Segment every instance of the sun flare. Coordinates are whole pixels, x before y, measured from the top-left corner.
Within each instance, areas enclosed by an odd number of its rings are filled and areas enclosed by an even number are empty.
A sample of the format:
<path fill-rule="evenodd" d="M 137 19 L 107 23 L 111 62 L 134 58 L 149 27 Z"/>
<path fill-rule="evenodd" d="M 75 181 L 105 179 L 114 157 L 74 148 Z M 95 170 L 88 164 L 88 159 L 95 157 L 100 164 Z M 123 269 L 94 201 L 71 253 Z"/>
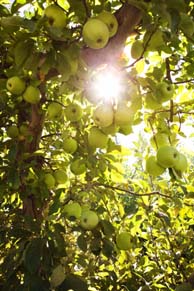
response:
<path fill-rule="evenodd" d="M 97 73 L 95 75 L 93 80 L 93 84 L 92 86 L 95 93 L 99 97 L 103 100 L 109 101 L 117 99 L 119 99 L 119 95 L 121 94 L 122 88 L 122 80 L 120 72 L 117 71 L 112 69 L 104 69 L 106 70 L 101 70 Z"/>

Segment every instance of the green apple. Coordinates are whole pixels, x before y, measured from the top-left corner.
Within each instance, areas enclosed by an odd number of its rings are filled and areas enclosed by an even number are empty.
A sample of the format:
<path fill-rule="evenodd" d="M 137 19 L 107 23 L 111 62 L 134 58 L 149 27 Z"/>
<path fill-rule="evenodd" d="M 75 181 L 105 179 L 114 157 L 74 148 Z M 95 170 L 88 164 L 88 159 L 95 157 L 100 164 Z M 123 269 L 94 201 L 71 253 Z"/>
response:
<path fill-rule="evenodd" d="M 71 220 L 80 218 L 81 217 L 82 209 L 79 203 L 75 202 L 71 202 L 71 203 L 66 204 L 63 209 L 63 212 L 67 218 Z"/>
<path fill-rule="evenodd" d="M 16 95 L 19 95 L 23 93 L 25 89 L 26 85 L 24 81 L 19 77 L 17 76 L 12 76 L 14 77 L 11 77 L 7 80 L 6 84 L 7 90 Z"/>
<path fill-rule="evenodd" d="M 52 174 L 48 173 L 47 172 L 44 176 L 44 181 L 48 188 L 49 189 L 51 189 L 55 187 L 55 181 L 56 183 L 54 176 Z"/>
<path fill-rule="evenodd" d="M 59 265 L 55 267 L 52 271 L 50 279 L 50 283 L 52 287 L 52 288 L 56 288 L 57 286 L 61 285 L 64 280 L 66 276 L 65 271 L 65 267 L 63 265 L 59 264 Z"/>
<path fill-rule="evenodd" d="M 133 131 L 132 125 L 130 124 L 121 126 L 120 125 L 119 132 L 120 133 L 124 135 L 128 135 L 132 133 Z"/>
<path fill-rule="evenodd" d="M 68 177 L 67 176 L 66 171 L 65 171 L 61 169 L 57 169 L 54 173 L 54 177 L 55 179 L 57 184 L 63 184 L 67 181 Z"/>
<path fill-rule="evenodd" d="M 80 175 L 86 172 L 87 168 L 86 167 L 85 161 L 82 159 L 77 159 L 75 160 L 71 163 L 70 168 L 71 172 L 76 175 Z"/>
<path fill-rule="evenodd" d="M 133 115 L 131 110 L 128 104 L 126 104 L 128 103 L 123 101 L 123 102 L 118 103 L 114 116 L 114 120 L 116 125 L 121 126 L 130 125 L 133 119 Z"/>
<path fill-rule="evenodd" d="M 104 47 L 105 47 L 108 42 L 109 38 L 109 30 L 106 24 L 104 24 L 101 20 L 93 18 L 90 18 L 84 25 L 82 33 L 84 42 L 85 42 L 87 46 L 93 49 L 100 49 Z"/>
<path fill-rule="evenodd" d="M 40 90 L 38 88 L 31 85 L 29 85 L 26 89 L 23 94 L 23 99 L 27 102 L 33 104 L 37 104 L 40 100 Z"/>
<path fill-rule="evenodd" d="M 49 5 L 51 6 L 46 7 L 45 11 L 45 15 L 48 19 L 49 26 L 52 27 L 61 28 L 61 29 L 65 27 L 66 25 L 66 16 L 63 10 L 58 6 L 54 4 Z"/>
<path fill-rule="evenodd" d="M 174 168 L 175 170 L 183 172 L 187 170 L 188 165 L 186 156 L 184 154 L 180 153 L 179 152 L 179 156 L 178 160 L 174 166 Z"/>
<path fill-rule="evenodd" d="M 175 291 L 192 291 L 193 289 L 190 283 L 185 282 L 179 285 L 175 288 Z"/>
<path fill-rule="evenodd" d="M 74 122 L 76 122 L 80 120 L 82 116 L 83 112 L 82 113 L 82 109 L 80 105 L 75 103 L 71 103 L 73 104 L 68 105 L 65 110 L 66 119 L 69 121 Z"/>
<path fill-rule="evenodd" d="M 125 231 L 122 232 L 118 234 L 117 233 L 116 239 L 116 243 L 117 247 L 121 250 L 129 250 L 131 247 L 131 234 L 129 232 Z"/>
<path fill-rule="evenodd" d="M 49 104 L 47 110 L 47 114 L 49 119 L 51 120 L 58 119 L 62 116 L 63 108 L 61 104 L 54 102 L 53 102 Z"/>
<path fill-rule="evenodd" d="M 166 168 L 164 168 L 158 164 L 157 160 L 156 162 L 156 158 L 155 156 L 151 156 L 146 159 L 146 167 L 145 165 L 146 171 L 147 173 L 153 176 L 158 176 L 164 173 L 165 169 Z"/>
<path fill-rule="evenodd" d="M 157 152 L 157 160 L 158 164 L 165 168 L 171 168 L 175 166 L 179 159 L 179 153 L 175 147 L 166 145 L 161 147 L 160 147 Z"/>
<path fill-rule="evenodd" d="M 96 17 L 99 19 L 104 23 L 107 25 L 109 32 L 109 37 L 113 37 L 117 32 L 118 28 L 118 22 L 116 17 L 115 16 L 115 15 L 108 11 L 103 11 Z"/>
<path fill-rule="evenodd" d="M 113 105 L 107 104 L 102 104 L 98 106 L 94 111 L 93 117 L 95 124 L 101 127 L 107 127 L 111 125 L 113 123 L 114 113 L 112 106 Z"/>
<path fill-rule="evenodd" d="M 182 13 L 180 14 L 181 18 L 180 23 L 180 27 L 185 34 L 191 37 L 194 33 L 194 22 L 192 18 L 188 15 L 184 13 Z"/>
<path fill-rule="evenodd" d="M 102 132 L 99 128 L 95 127 L 92 127 L 89 132 L 88 135 L 88 143 L 90 147 L 95 148 L 106 148 L 107 146 L 108 140 L 108 136 Z"/>
<path fill-rule="evenodd" d="M 106 127 L 102 127 L 102 129 L 101 129 L 104 134 L 108 135 L 111 134 L 109 135 L 114 135 L 119 131 L 119 127 L 118 126 L 117 127 L 114 123 Z"/>
<path fill-rule="evenodd" d="M 80 220 L 80 224 L 83 229 L 87 230 L 91 230 L 93 229 L 98 225 L 99 221 L 98 215 L 94 211 L 90 210 L 86 210 L 82 212 Z"/>
<path fill-rule="evenodd" d="M 144 51 L 144 49 L 142 41 L 138 40 L 137 40 L 135 41 L 134 41 L 131 47 L 131 55 L 133 59 L 137 59 L 141 57 Z"/>
<path fill-rule="evenodd" d="M 70 137 L 67 137 L 63 142 L 63 148 L 65 151 L 66 152 L 72 154 L 77 150 L 77 142 L 74 138 Z"/>
<path fill-rule="evenodd" d="M 19 130 L 17 126 L 16 125 L 12 125 L 8 127 L 7 130 L 7 134 L 10 138 L 14 138 L 18 137 L 19 133 Z"/>
<path fill-rule="evenodd" d="M 169 137 L 168 134 L 162 132 L 158 132 L 152 136 L 150 140 L 151 145 L 156 148 L 158 148 L 165 145 L 170 145 Z"/>
<path fill-rule="evenodd" d="M 173 84 L 164 81 L 158 84 L 157 85 L 155 89 L 155 97 L 158 102 L 162 103 L 167 101 L 171 99 L 172 98 L 173 98 L 174 91 L 174 87 Z"/>

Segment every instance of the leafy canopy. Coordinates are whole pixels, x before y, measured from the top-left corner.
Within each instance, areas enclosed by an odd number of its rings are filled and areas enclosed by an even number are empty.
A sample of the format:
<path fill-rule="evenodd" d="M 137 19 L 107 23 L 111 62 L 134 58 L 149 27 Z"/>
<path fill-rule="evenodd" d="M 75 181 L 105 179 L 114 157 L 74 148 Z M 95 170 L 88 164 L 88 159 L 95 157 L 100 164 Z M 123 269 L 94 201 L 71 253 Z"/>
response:
<path fill-rule="evenodd" d="M 15 0 L 11 1 L 1 1 L 0 8 L 0 199 L 0 290 L 73 290 L 77 291 L 114 290 L 182 290 L 194 288 L 193 269 L 194 262 L 193 177 L 193 157 L 191 149 L 193 134 L 194 33 L 194 3 L 188 0 L 168 1 L 143 0 L 109 1 L 72 0 L 40 1 Z M 87 20 L 97 16 L 104 10 L 113 15 L 118 23 L 118 30 L 114 36 L 109 37 L 107 45 L 101 48 L 89 48 L 83 40 L 82 30 Z M 169 168 L 158 164 L 156 151 L 163 146 L 172 147 L 182 158 L 171 163 Z M 128 235 L 123 235 L 118 247 L 116 239 L 121 232 Z M 109 82 L 112 90 L 106 89 Z M 119 87 L 114 87 L 119 79 Z M 51 11 L 45 9 L 52 5 Z M 113 74 L 114 82 L 109 77 Z"/>

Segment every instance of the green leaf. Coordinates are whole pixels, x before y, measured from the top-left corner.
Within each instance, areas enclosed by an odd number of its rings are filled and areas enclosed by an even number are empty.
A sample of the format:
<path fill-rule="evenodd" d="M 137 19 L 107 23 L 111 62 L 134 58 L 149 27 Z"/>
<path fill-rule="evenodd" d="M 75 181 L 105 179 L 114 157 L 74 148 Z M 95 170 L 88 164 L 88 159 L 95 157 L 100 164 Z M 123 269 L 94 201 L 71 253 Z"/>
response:
<path fill-rule="evenodd" d="M 30 57 L 31 54 L 33 49 L 34 43 L 35 42 L 31 39 L 27 39 L 25 40 L 19 41 L 16 45 L 14 49 L 14 54 L 16 66 L 19 68 L 23 66 L 25 61 L 26 61 L 28 57 Z"/>
<path fill-rule="evenodd" d="M 24 256 L 24 264 L 29 273 L 33 274 L 37 272 L 40 267 L 42 254 L 42 249 L 44 241 L 40 238 L 36 238 L 29 242 L 29 243 L 26 248 Z"/>
<path fill-rule="evenodd" d="M 69 275 L 68 275 L 61 285 L 59 287 L 59 291 L 67 291 L 71 289 L 75 291 L 88 291 L 88 288 L 87 284 L 82 277 L 77 275 L 71 274 Z"/>
<path fill-rule="evenodd" d="M 108 237 L 110 237 L 114 234 L 115 230 L 115 229 L 111 223 L 107 220 L 101 220 L 100 222 L 102 226 L 103 233 Z"/>

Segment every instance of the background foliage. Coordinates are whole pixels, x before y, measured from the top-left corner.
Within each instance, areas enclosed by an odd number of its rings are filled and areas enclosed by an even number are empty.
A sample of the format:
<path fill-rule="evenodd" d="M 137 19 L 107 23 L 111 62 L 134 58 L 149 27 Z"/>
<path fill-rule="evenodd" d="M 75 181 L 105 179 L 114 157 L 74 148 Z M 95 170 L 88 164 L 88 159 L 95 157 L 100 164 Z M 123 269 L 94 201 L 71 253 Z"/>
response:
<path fill-rule="evenodd" d="M 194 194 L 193 175 L 193 156 L 188 143 L 193 139 L 193 127 L 194 37 L 194 6 L 193 1 L 184 0 L 152 1 L 137 0 L 121 1 L 83 1 L 52 1 L 61 7 L 67 16 L 67 25 L 65 29 L 49 28 L 44 17 L 44 9 L 51 1 L 38 1 L 16 0 L 11 3 L 7 1 L 1 1 L 0 10 L 1 21 L 0 32 L 0 201 L 0 290 L 92 290 L 174 290 L 178 284 L 189 281 L 194 288 L 193 272 L 194 264 L 194 232 L 193 203 Z M 88 143 L 88 133 L 94 124 L 93 111 L 100 101 L 95 99 L 95 92 L 88 92 L 87 85 L 98 66 L 104 63 L 115 67 L 123 73 L 123 90 L 120 98 L 130 100 L 132 104 L 132 115 L 131 132 L 125 139 L 129 146 L 117 144 L 125 136 L 122 132 L 109 136 L 107 149 L 91 149 Z M 158 146 L 154 134 L 164 131 L 168 133 L 170 143 L 186 154 L 189 161 L 189 170 L 181 177 L 170 170 L 158 177 L 151 177 L 145 170 L 144 163 L 147 156 L 151 153 L 155 154 Z M 107 47 L 98 51 L 87 48 L 82 39 L 82 28 L 87 19 L 98 14 L 104 9 L 116 14 L 119 24 L 118 34 L 111 39 Z M 91 231 L 86 231 L 80 226 L 79 219 L 67 219 L 63 210 L 68 201 L 79 202 L 81 206 L 96 211 L 100 220 L 98 226 Z M 27 83 L 38 87 L 41 93 L 41 100 L 36 104 L 28 104 L 22 97 L 11 94 L 6 88 L 7 79 L 15 75 L 20 76 Z M 170 101 L 158 104 L 153 98 L 157 84 L 166 81 L 174 85 L 175 93 Z M 65 111 L 68 105 L 73 102 L 80 103 L 84 112 L 79 122 L 71 122 L 66 118 Z M 64 184 L 49 187 L 44 178 L 49 173 L 53 175 L 57 169 L 64 169 L 68 178 Z M 131 250 L 123 251 L 118 249 L 115 240 L 117 233 L 124 230 L 129 231 L 131 235 Z M 79 148 L 72 154 L 66 153 L 63 148 L 64 140 L 70 136 L 75 138 Z M 132 59 L 130 54 L 131 46 L 138 39 L 143 42 L 144 48 L 138 59 Z M 50 118 L 47 109 L 52 102 L 62 105 L 62 115 L 57 118 Z M 80 175 L 75 175 L 71 170 L 71 163 L 80 158 L 86 166 L 86 171 Z M 52 276 L 57 269 L 65 275 L 59 284 L 52 285 Z M 16 125 L 19 131 L 16 137 L 10 137 L 8 127 Z M 158 31 L 163 41 L 156 40 L 154 47 L 150 47 L 150 41 Z M 184 15 L 188 21 L 186 27 L 182 21 Z M 137 136 L 135 142 L 130 142 L 133 135 Z M 140 126 L 140 134 L 136 132 Z"/>

